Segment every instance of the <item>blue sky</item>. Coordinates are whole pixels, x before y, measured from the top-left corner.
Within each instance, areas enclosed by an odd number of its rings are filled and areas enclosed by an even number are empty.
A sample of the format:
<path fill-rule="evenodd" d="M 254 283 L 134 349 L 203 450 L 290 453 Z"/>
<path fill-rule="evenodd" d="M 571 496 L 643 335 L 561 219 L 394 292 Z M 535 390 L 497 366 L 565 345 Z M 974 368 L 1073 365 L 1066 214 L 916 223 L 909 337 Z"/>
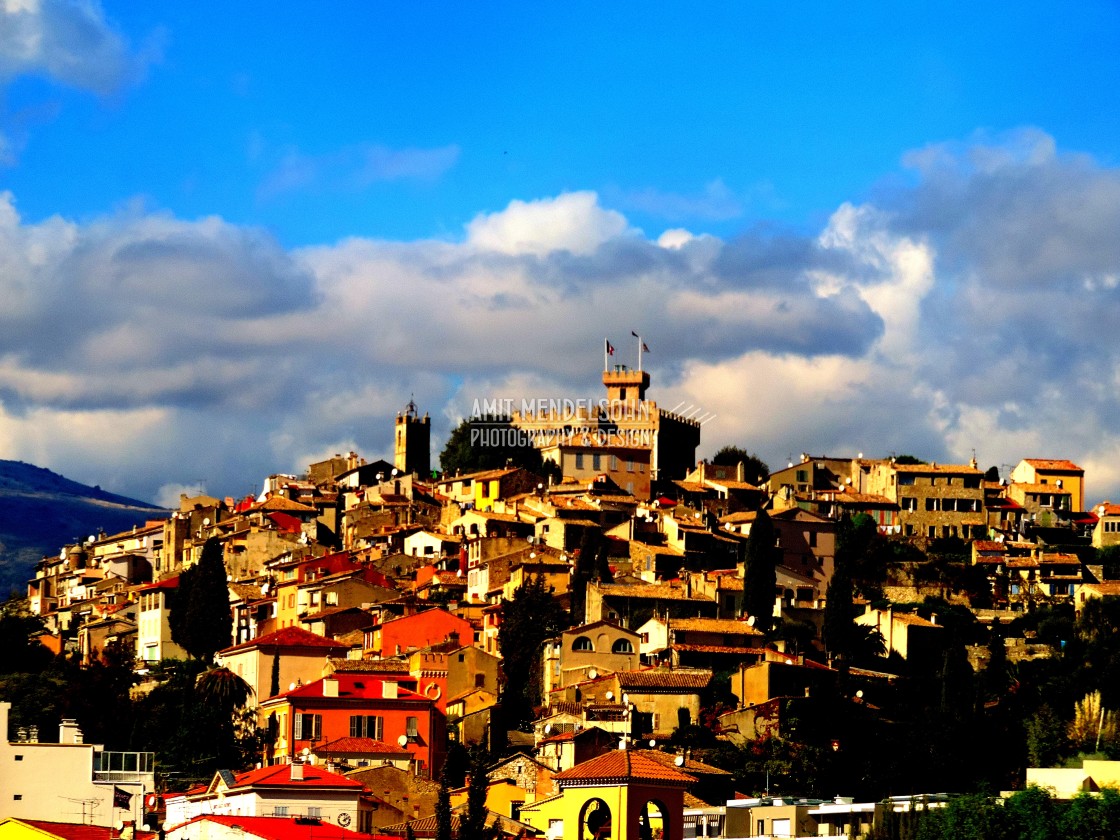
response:
<path fill-rule="evenodd" d="M 477 397 L 593 396 L 604 334 L 622 347 L 632 328 L 646 336 L 656 400 L 703 405 L 714 413 L 700 455 L 735 442 L 776 465 L 795 453 L 889 455 L 892 451 L 999 466 L 1026 457 L 1072 457 L 1089 471 L 1089 497 L 1120 494 L 1117 309 L 1120 205 L 1120 13 L 1114 4 L 881 4 L 145 3 L 0 0 L 0 296 L 0 457 L 28 460 L 120 492 L 166 501 L 203 476 L 210 493 L 243 493 L 269 472 L 303 470 L 308 459 L 352 448 L 371 458 L 387 454 L 393 414 L 412 396 L 435 417 L 436 446 Z"/>

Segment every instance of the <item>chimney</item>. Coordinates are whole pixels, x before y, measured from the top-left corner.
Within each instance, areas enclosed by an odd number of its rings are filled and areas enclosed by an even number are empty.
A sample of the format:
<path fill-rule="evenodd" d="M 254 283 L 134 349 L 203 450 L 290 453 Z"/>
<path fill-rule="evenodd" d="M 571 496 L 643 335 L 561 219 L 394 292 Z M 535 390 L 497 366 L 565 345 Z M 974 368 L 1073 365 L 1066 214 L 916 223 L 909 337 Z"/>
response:
<path fill-rule="evenodd" d="M 290 777 L 291 781 L 304 781 L 304 765 L 298 758 L 293 760 L 290 766 L 291 770 Z"/>
<path fill-rule="evenodd" d="M 382 682 L 383 696 L 384 699 L 397 699 L 398 695 L 398 686 L 396 682 L 389 681 Z"/>
<path fill-rule="evenodd" d="M 31 725 L 29 728 L 29 743 L 39 743 L 38 729 L 37 725 Z"/>
<path fill-rule="evenodd" d="M 323 696 L 326 697 L 338 698 L 339 694 L 339 687 L 338 680 L 333 677 L 327 677 L 322 680 Z"/>
<path fill-rule="evenodd" d="M 63 719 L 60 724 L 59 731 L 59 744 L 83 744 L 83 736 L 80 728 L 75 719 Z"/>

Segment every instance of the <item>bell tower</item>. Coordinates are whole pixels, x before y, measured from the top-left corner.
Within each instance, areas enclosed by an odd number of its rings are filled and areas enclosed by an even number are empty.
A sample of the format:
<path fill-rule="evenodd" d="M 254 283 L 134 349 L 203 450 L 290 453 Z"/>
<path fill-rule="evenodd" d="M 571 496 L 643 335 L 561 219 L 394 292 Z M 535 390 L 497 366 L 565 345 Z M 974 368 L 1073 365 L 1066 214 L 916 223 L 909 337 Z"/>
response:
<path fill-rule="evenodd" d="M 641 370 L 633 370 L 624 365 L 616 365 L 610 369 L 603 372 L 602 382 L 607 389 L 607 400 L 612 403 L 618 402 L 624 404 L 636 405 L 644 401 L 646 391 L 650 383 L 650 376 L 648 372 Z"/>
<path fill-rule="evenodd" d="M 426 478 L 430 472 L 430 418 L 427 413 L 419 418 L 417 405 L 411 399 L 404 411 L 398 413 L 396 417 L 395 430 L 394 467 L 404 475 L 414 473 Z"/>

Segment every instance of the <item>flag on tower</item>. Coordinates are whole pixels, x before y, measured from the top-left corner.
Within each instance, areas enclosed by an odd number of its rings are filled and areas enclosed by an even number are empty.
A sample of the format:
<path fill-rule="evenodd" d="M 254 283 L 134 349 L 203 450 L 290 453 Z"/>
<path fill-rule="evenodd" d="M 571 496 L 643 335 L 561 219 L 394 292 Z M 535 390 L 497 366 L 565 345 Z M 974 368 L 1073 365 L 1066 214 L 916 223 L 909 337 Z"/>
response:
<path fill-rule="evenodd" d="M 632 331 L 632 336 L 636 338 L 640 338 L 640 337 L 636 332 Z"/>
<path fill-rule="evenodd" d="M 645 342 L 642 342 L 642 348 L 644 352 L 650 352 L 648 347 Z"/>
<path fill-rule="evenodd" d="M 605 339 L 605 347 L 607 355 L 614 355 L 615 349 L 608 340 Z"/>

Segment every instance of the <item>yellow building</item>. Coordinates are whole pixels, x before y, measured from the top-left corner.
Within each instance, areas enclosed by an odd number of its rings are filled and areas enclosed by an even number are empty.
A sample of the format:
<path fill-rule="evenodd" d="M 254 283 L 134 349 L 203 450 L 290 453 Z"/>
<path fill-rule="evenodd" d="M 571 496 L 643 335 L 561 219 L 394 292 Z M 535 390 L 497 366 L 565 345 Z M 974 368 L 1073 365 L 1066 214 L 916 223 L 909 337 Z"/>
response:
<path fill-rule="evenodd" d="M 1071 511 L 1084 511 L 1084 470 L 1070 461 L 1062 459 L 1024 459 L 1011 471 L 1010 482 L 1034 485 L 1046 485 L 1053 490 L 1065 491 L 1064 495 L 1068 494 Z"/>
<path fill-rule="evenodd" d="M 684 790 L 696 781 L 694 777 L 633 751 L 615 750 L 582 763 L 553 777 L 560 790 L 559 794 L 522 807 L 519 818 L 555 840 L 580 840 L 587 837 L 600 837 L 612 840 L 637 840 L 644 836 L 660 837 L 664 840 L 680 840 L 683 835 Z"/>

